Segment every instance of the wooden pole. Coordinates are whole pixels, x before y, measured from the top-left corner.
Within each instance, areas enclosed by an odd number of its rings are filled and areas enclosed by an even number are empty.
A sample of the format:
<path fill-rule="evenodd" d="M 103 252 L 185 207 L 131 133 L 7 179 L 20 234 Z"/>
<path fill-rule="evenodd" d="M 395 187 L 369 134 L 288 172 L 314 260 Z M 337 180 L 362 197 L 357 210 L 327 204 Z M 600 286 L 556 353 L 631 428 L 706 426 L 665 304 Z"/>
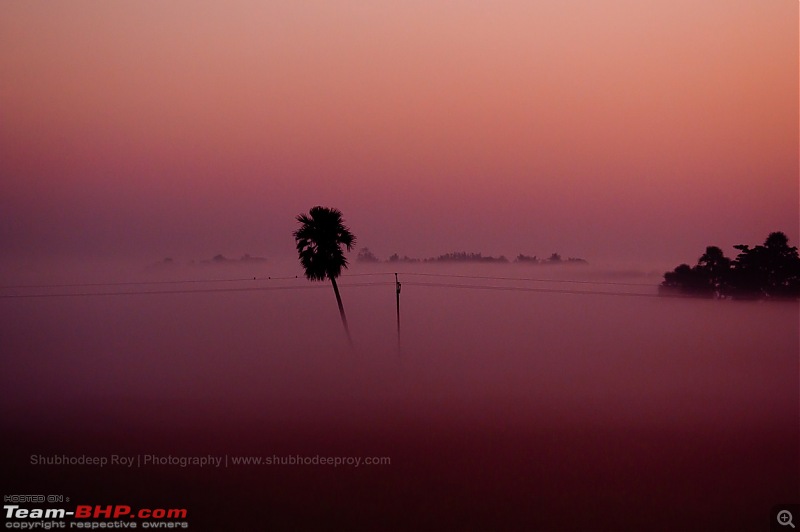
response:
<path fill-rule="evenodd" d="M 396 287 L 396 298 L 397 320 L 397 330 L 398 352 L 401 346 L 400 337 L 400 298 L 401 284 L 398 280 L 398 275 L 399 274 L 395 273 Z"/>

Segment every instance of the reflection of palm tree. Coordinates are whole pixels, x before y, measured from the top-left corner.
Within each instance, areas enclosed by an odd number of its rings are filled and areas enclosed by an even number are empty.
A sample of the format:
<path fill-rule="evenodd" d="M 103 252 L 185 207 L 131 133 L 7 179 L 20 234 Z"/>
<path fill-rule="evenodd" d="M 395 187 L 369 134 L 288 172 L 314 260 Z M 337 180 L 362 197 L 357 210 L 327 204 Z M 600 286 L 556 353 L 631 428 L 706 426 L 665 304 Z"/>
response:
<path fill-rule="evenodd" d="M 352 342 L 336 279 L 341 273 L 342 268 L 346 269 L 348 264 L 342 246 L 349 252 L 355 244 L 356 238 L 343 223 L 342 214 L 338 209 L 316 206 L 311 208 L 308 214 L 300 214 L 295 219 L 301 224 L 300 228 L 293 232 L 300 261 L 305 271 L 305 276 L 312 281 L 322 281 L 328 278 L 331 282 L 335 294 L 343 325 L 349 341 Z"/>

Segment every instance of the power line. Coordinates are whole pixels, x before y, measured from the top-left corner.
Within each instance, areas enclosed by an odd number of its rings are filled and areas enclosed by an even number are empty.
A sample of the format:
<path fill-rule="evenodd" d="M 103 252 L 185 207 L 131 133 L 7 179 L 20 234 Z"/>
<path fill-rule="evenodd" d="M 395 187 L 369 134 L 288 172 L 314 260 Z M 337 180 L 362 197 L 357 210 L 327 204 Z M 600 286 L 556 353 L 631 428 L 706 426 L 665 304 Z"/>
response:
<path fill-rule="evenodd" d="M 327 284 L 311 284 L 300 286 L 272 286 L 229 288 L 186 289 L 180 290 L 150 290 L 106 292 L 81 292 L 37 294 L 16 294 L 0 295 L 0 299 L 51 298 L 74 297 L 149 295 L 169 295 L 176 294 L 254 292 L 263 291 L 321 289 L 326 288 Z M 412 281 L 406 281 L 403 285 L 430 288 L 442 288 L 539 293 L 547 293 L 581 295 L 599 295 L 614 296 L 649 297 L 691 298 L 691 295 L 679 294 L 661 294 L 653 293 L 600 291 L 568 289 L 504 286 L 475 284 L 439 283 Z M 366 283 L 345 283 L 340 286 L 353 288 L 383 286 L 396 286 L 395 282 L 368 282 Z"/>
<path fill-rule="evenodd" d="M 36 294 L 10 294 L 0 295 L 0 299 L 50 298 L 71 297 L 112 296 L 145 295 L 159 295 L 205 293 L 240 292 L 270 291 L 281 290 L 314 289 L 319 289 L 326 288 L 327 284 L 314 284 L 316 285 L 293 286 L 252 287 L 234 288 L 217 288 L 197 289 L 175 290 L 154 290 L 110 292 L 82 292 L 60 293 Z M 373 282 L 371 283 L 363 283 L 343 284 L 339 286 L 348 287 L 393 286 L 394 282 Z"/>
<path fill-rule="evenodd" d="M 601 295 L 622 296 L 645 297 L 677 297 L 681 298 L 690 296 L 679 294 L 659 294 L 635 292 L 617 292 L 563 289 L 547 288 L 519 287 L 488 285 L 477 285 L 445 283 L 431 283 L 408 281 L 403 284 L 409 286 L 435 287 L 444 288 L 470 289 L 477 290 L 513 291 L 520 292 L 552 293 L 584 295 Z"/>
<path fill-rule="evenodd" d="M 78 288 L 112 286 L 137 286 L 187 284 L 245 282 L 261 282 L 277 280 L 305 280 L 305 276 L 296 275 L 292 276 L 268 276 L 240 278 L 151 281 L 133 281 L 98 283 L 37 284 L 27 285 L 12 285 L 0 286 L 0 289 L 28 289 L 51 288 Z M 656 285 L 649 283 L 631 283 L 608 281 L 599 281 L 564 279 L 553 279 L 522 277 L 481 276 L 471 275 L 445 274 L 416 272 L 372 272 L 374 273 L 343 273 L 341 277 L 388 276 L 393 276 L 397 273 L 401 275 L 467 279 L 537 282 L 575 284 L 656 287 Z"/>
<path fill-rule="evenodd" d="M 267 276 L 239 278 L 213 279 L 168 280 L 164 281 L 132 281 L 80 283 L 44 284 L 14 285 L 8 285 L 0 286 L 0 289 L 28 289 L 51 288 L 76 288 L 112 286 L 166 285 L 177 284 L 210 283 L 249 282 L 255 281 L 288 280 L 306 280 L 305 276 L 297 275 L 288 275 L 284 276 Z M 393 275 L 393 273 L 385 272 L 387 273 L 369 273 L 343 274 L 342 277 L 374 276 L 379 275 Z"/>
<path fill-rule="evenodd" d="M 653 287 L 657 285 L 650 283 L 632 283 L 608 281 L 573 280 L 557 279 L 530 278 L 485 276 L 477 276 L 449 274 L 423 273 L 419 272 L 408 272 L 401 275 L 438 277 L 488 280 L 520 281 L 535 282 L 564 283 L 599 285 L 605 285 Z"/>
<path fill-rule="evenodd" d="M 113 286 L 159 285 L 198 283 L 217 283 L 255 281 L 284 280 L 305 279 L 305 277 L 296 276 L 274 277 L 272 276 L 264 277 L 221 279 L 180 280 L 158 281 L 142 281 L 120 282 L 96 283 L 49 284 L 31 285 L 14 285 L 0 286 L 0 289 L 18 289 L 41 288 L 69 288 L 90 287 Z"/>
<path fill-rule="evenodd" d="M 230 288 L 208 288 L 165 290 L 142 290 L 108 291 L 32 294 L 0 294 L 0 299 L 76 297 L 177 294 L 238 292 L 323 288 L 324 285 L 304 285 L 302 286 L 257 286 Z M 247 277 L 245 278 L 179 280 L 157 281 L 24 285 L 0 287 L 4 289 L 43 289 L 136 286 L 158 286 L 188 284 L 243 283 L 295 280 L 306 280 L 304 276 L 285 276 Z M 645 297 L 665 297 L 661 294 L 630 292 L 621 292 L 515 286 L 503 286 L 480 284 L 441 283 L 433 282 L 407 281 L 405 285 L 422 287 L 548 293 L 587 295 L 603 295 Z M 566 279 L 552 279 L 520 277 L 486 276 L 420 272 L 403 272 L 399 275 L 453 279 L 470 279 L 488 281 L 533 282 L 592 285 L 633 286 L 655 288 L 654 284 Z M 344 273 L 341 277 L 395 276 L 395 282 L 375 282 L 346 284 L 342 287 L 356 287 L 387 286 L 395 284 L 398 272 L 372 272 L 368 273 Z M 668 297 L 688 297 L 680 294 L 669 294 Z"/>

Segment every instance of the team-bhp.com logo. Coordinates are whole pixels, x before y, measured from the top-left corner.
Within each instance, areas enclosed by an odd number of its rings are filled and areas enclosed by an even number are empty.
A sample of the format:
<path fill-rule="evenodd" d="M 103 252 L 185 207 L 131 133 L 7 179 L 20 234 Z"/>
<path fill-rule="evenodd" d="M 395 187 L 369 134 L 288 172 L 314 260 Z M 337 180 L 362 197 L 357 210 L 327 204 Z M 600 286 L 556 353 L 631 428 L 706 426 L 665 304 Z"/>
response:
<path fill-rule="evenodd" d="M 175 520 L 187 518 L 188 512 L 186 508 L 143 508 L 135 509 L 127 505 L 77 505 L 73 511 L 62 508 L 23 508 L 18 505 L 11 505 L 7 504 L 3 506 L 6 520 L 20 520 L 24 521 L 37 519 L 54 521 L 67 519 L 80 520 L 86 520 L 80 528 L 107 528 L 102 526 L 89 526 L 98 523 L 90 520 L 115 520 L 128 523 L 126 525 L 113 527 L 118 528 L 126 527 L 135 528 L 135 520 L 143 520 L 141 524 L 142 528 L 162 528 L 169 523 L 169 528 L 181 527 L 187 528 L 188 524 L 184 522 L 176 523 Z M 20 527 L 9 526 L 7 521 L 7 528 L 29 528 L 24 526 Z"/>

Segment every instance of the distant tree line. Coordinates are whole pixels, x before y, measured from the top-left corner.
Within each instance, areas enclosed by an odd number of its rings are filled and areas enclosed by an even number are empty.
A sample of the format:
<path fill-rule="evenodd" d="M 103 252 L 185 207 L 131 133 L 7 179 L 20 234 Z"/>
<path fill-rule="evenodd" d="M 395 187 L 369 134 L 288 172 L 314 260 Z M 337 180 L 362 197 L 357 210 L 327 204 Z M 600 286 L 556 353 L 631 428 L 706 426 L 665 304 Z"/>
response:
<path fill-rule="evenodd" d="M 495 257 L 491 256 L 484 256 L 480 253 L 457 252 L 453 252 L 437 256 L 438 257 L 425 259 L 424 262 L 472 262 L 495 263 L 509 263 L 508 259 L 504 256 Z"/>
<path fill-rule="evenodd" d="M 660 288 L 662 293 L 676 292 L 700 296 L 711 297 L 744 299 L 779 298 L 800 298 L 800 260 L 797 247 L 789 246 L 788 237 L 782 232 L 774 232 L 769 234 L 763 245 L 752 247 L 743 244 L 734 246 L 740 253 L 733 259 L 727 258 L 719 247 L 709 246 L 693 267 L 683 263 L 672 271 L 664 273 L 664 280 Z"/>
<path fill-rule="evenodd" d="M 473 262 L 488 263 L 507 263 L 511 262 L 503 255 L 498 257 L 481 255 L 481 253 L 461 252 L 452 252 L 435 257 L 423 259 L 414 258 L 406 256 L 401 257 L 396 253 L 390 256 L 386 262 L 393 263 L 416 263 L 420 262 L 431 263 Z M 521 254 L 516 257 L 514 263 L 537 264 L 587 264 L 586 260 L 578 258 L 569 258 L 565 260 L 557 253 L 553 253 L 548 259 L 539 259 L 535 256 L 529 256 Z M 384 262 L 376 256 L 370 249 L 365 247 L 360 250 L 357 256 L 357 261 L 363 263 L 375 263 Z"/>
<path fill-rule="evenodd" d="M 200 260 L 199 264 L 208 265 L 206 264 L 221 265 L 233 265 L 255 263 L 263 263 L 267 261 L 265 257 L 253 256 L 246 253 L 239 259 L 230 259 L 221 254 L 216 255 L 210 259 L 204 260 Z M 154 267 L 165 267 L 174 266 L 177 262 L 171 257 L 165 257 L 163 260 L 159 261 L 152 265 Z M 196 264 L 196 260 L 191 260 L 188 264 Z"/>
<path fill-rule="evenodd" d="M 588 262 L 581 258 L 571 258 L 563 259 L 559 253 L 553 253 L 548 259 L 539 259 L 535 256 L 529 256 L 521 254 L 516 257 L 514 262 L 519 263 L 544 264 L 561 264 L 565 263 L 570 264 L 588 264 Z"/>

